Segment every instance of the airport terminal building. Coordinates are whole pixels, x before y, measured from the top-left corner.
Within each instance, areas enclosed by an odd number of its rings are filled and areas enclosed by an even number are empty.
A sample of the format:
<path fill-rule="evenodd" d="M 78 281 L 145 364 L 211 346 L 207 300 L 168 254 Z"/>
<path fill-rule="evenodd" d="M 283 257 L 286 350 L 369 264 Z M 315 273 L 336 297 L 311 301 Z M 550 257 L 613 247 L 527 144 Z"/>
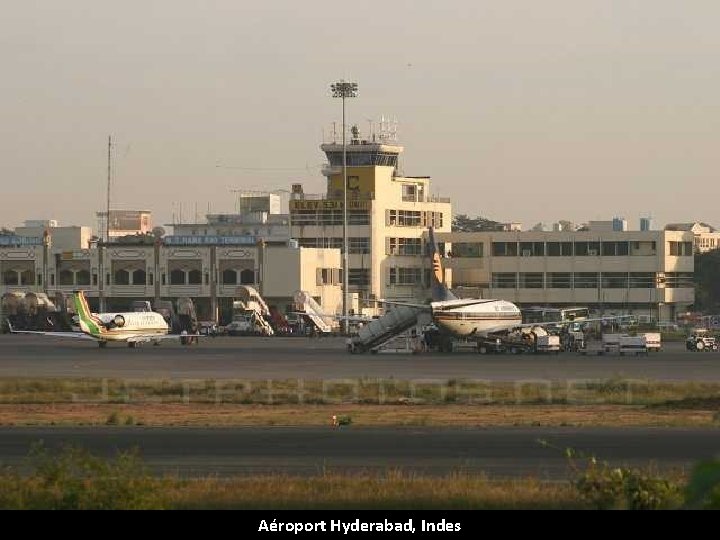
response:
<path fill-rule="evenodd" d="M 447 280 L 458 295 L 465 297 L 501 298 L 523 306 L 588 306 L 596 313 L 633 313 L 644 319 L 665 321 L 674 320 L 677 314 L 686 311 L 694 301 L 693 268 L 693 233 L 688 231 L 592 231 L 572 231 L 458 232 L 437 234 L 437 240 L 443 254 Z"/>
<path fill-rule="evenodd" d="M 157 240 L 152 237 L 138 237 L 126 242 L 99 243 L 91 247 L 74 242 L 53 243 L 53 228 L 43 237 L 0 236 L 0 295 L 9 292 L 47 292 L 53 297 L 55 290 L 70 293 L 76 289 L 84 289 L 94 310 L 127 310 L 133 300 L 156 300 L 188 297 L 194 300 L 200 319 L 229 322 L 231 314 L 232 300 L 237 297 L 238 286 L 249 285 L 257 289 L 270 305 L 275 304 L 282 312 L 289 308 L 296 290 L 308 291 L 329 314 L 339 312 L 342 300 L 339 278 L 341 263 L 339 249 L 301 248 L 283 243 L 277 244 L 257 243 L 254 238 L 218 236 L 167 236 Z"/>

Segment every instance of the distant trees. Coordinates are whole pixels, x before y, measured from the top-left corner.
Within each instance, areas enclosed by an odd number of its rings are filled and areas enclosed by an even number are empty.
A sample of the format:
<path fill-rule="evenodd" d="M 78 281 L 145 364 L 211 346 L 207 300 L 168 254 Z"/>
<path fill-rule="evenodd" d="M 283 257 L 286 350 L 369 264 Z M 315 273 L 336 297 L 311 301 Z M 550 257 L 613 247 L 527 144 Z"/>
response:
<path fill-rule="evenodd" d="M 451 228 L 453 232 L 474 232 L 497 231 L 504 229 L 502 223 L 480 216 L 472 218 L 465 214 L 458 214 L 453 217 Z"/>

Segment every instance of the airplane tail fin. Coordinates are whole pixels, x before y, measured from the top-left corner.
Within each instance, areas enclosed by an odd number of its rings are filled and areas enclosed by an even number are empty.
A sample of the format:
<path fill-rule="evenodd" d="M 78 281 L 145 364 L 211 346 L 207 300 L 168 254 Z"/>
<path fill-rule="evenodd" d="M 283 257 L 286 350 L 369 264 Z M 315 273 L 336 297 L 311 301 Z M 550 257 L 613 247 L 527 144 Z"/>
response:
<path fill-rule="evenodd" d="M 435 240 L 434 235 L 433 228 L 429 227 L 429 253 L 432 265 L 431 280 L 432 301 L 439 301 L 454 300 L 458 298 L 450 291 L 445 282 L 441 259 Z"/>
<path fill-rule="evenodd" d="M 86 333 L 96 336 L 102 333 L 105 329 L 105 327 L 100 319 L 96 316 L 92 314 L 84 294 L 83 290 L 78 290 L 73 292 L 73 304 L 78 317 L 81 330 Z"/>

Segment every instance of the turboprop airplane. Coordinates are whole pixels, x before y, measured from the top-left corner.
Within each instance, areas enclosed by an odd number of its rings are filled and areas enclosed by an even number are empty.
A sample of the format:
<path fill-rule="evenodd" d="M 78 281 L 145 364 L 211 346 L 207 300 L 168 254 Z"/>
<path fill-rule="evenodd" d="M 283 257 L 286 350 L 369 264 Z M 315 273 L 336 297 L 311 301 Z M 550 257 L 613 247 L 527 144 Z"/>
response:
<path fill-rule="evenodd" d="M 50 332 L 15 330 L 10 326 L 11 333 L 20 334 L 31 334 L 62 338 L 78 339 L 96 341 L 100 348 L 105 348 L 109 342 L 122 342 L 127 343 L 128 347 L 136 347 L 138 343 L 148 342 L 157 343 L 164 339 L 181 339 L 181 343 L 185 344 L 191 342 L 187 338 L 200 336 L 195 334 L 187 334 L 173 335 L 169 334 L 169 328 L 162 315 L 154 312 L 140 312 L 106 313 L 95 314 L 91 312 L 83 291 L 74 291 L 73 296 L 73 304 L 77 317 L 77 323 L 80 328 L 81 332 Z"/>
<path fill-rule="evenodd" d="M 571 323 L 572 321 L 529 323 L 522 323 L 521 309 L 511 302 L 498 299 L 489 299 L 457 298 L 445 284 L 441 260 L 434 238 L 432 226 L 429 230 L 429 245 L 432 264 L 431 281 L 432 301 L 428 304 L 416 304 L 382 300 L 377 302 L 392 305 L 402 305 L 430 312 L 433 320 L 440 330 L 457 337 L 486 337 L 490 334 L 526 328 L 557 326 Z M 583 319 L 581 323 L 612 320 L 622 318 L 622 315 L 598 319 Z"/>

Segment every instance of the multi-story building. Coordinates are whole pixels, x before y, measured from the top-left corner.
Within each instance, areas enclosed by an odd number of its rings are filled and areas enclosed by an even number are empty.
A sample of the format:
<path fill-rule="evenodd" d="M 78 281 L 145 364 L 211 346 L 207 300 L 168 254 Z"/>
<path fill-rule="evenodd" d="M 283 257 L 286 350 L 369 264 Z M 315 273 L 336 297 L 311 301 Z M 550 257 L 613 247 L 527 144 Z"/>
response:
<path fill-rule="evenodd" d="M 149 234 L 152 230 L 152 213 L 147 210 L 110 210 L 109 215 L 109 222 L 106 220 L 107 212 L 98 212 L 96 216 L 98 220 L 98 229 L 103 238 L 106 233 L 109 239 L 119 238 L 131 235 L 140 235 Z"/>
<path fill-rule="evenodd" d="M 500 298 L 525 306 L 537 305 L 560 306 L 580 305 L 588 306 L 596 312 L 635 313 L 661 320 L 672 320 L 694 302 L 693 269 L 693 233 L 679 231 L 611 231 L 511 232 L 437 233 L 437 240 L 444 255 L 448 281 L 461 296 Z"/>
<path fill-rule="evenodd" d="M 16 236 L 28 238 L 42 238 L 45 236 L 49 236 L 52 246 L 59 249 L 84 249 L 89 247 L 92 236 L 92 229 L 88 226 L 60 226 L 56 220 L 29 220 L 24 222 L 24 225 L 16 228 L 14 232 Z"/>
<path fill-rule="evenodd" d="M 696 253 L 703 253 L 720 248 L 720 233 L 713 227 L 705 223 L 698 222 L 692 223 L 674 223 L 666 225 L 665 230 L 670 231 L 681 231 L 692 232 L 694 239 L 694 248 Z"/>
<path fill-rule="evenodd" d="M 327 313 L 339 313 L 341 308 L 340 253 L 338 249 L 314 249 L 263 243 L 251 237 L 185 237 L 171 236 L 160 239 L 140 236 L 134 243 L 122 242 L 100 243 L 89 249 L 66 249 L 53 247 L 51 238 L 4 236 L 0 238 L 0 295 L 9 292 L 48 292 L 52 297 L 57 290 L 69 293 L 76 289 L 85 289 L 94 310 L 120 310 L 128 308 L 133 300 L 156 300 L 189 297 L 195 301 L 200 318 L 228 323 L 233 299 L 238 296 L 238 285 L 250 285 L 257 289 L 267 302 L 284 312 L 292 303 L 294 291 L 304 290 L 314 297 Z"/>
<path fill-rule="evenodd" d="M 405 176 L 399 173 L 398 162 L 403 147 L 389 140 L 367 141 L 354 137 L 347 146 L 347 188 L 348 284 L 350 293 L 357 293 L 361 301 L 376 298 L 427 298 L 429 283 L 428 263 L 424 258 L 423 232 L 431 225 L 438 231 L 450 231 L 452 216 L 450 200 L 431 195 L 430 177 Z M 342 248 L 343 242 L 343 148 L 341 144 L 329 143 L 320 146 L 329 161 L 323 172 L 327 179 L 327 192 L 318 196 L 304 193 L 301 185 L 294 184 L 290 200 L 290 234 L 301 246 Z"/>
<path fill-rule="evenodd" d="M 174 223 L 170 225 L 173 229 L 174 236 L 183 237 L 197 236 L 238 237 L 253 237 L 267 242 L 280 243 L 287 243 L 290 237 L 289 222 L 289 217 L 287 213 L 283 213 L 280 194 L 272 193 L 259 194 L 254 193 L 239 193 L 237 199 L 237 213 L 207 214 L 205 222 L 195 223 Z"/>

